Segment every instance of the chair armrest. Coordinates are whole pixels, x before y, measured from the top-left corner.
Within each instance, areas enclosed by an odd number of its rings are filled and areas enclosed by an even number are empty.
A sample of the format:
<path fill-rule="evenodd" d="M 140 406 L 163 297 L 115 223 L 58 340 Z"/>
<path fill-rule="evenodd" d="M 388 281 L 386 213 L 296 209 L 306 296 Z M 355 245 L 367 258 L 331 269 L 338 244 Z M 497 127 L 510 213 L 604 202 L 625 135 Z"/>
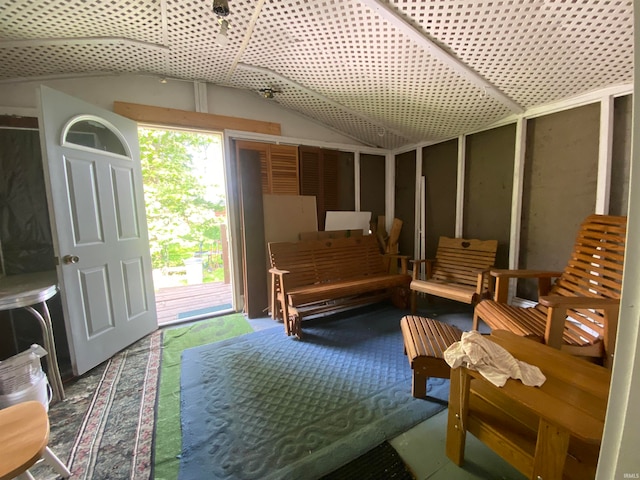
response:
<path fill-rule="evenodd" d="M 620 304 L 620 300 L 600 297 L 561 296 L 554 295 L 552 296 L 544 296 L 539 298 L 539 303 L 548 308 L 547 315 L 547 322 L 545 330 L 545 343 L 555 348 L 561 348 L 563 341 L 563 335 L 568 309 L 583 309 L 604 310 L 604 341 L 606 356 L 604 361 L 609 361 L 613 354 L 613 349 L 617 332 L 617 324 Z"/>
<path fill-rule="evenodd" d="M 476 289 L 477 301 L 480 301 L 485 298 L 492 298 L 495 290 L 495 278 L 491 274 L 491 269 L 486 269 L 482 270 L 477 270 L 477 284 Z M 483 291 L 485 280 L 487 280 L 487 292 Z"/>
<path fill-rule="evenodd" d="M 426 263 L 426 270 L 425 275 L 426 279 L 431 278 L 432 273 L 433 265 L 436 261 L 436 259 L 415 259 L 410 261 L 413 265 L 413 280 L 418 280 L 419 268 L 421 264 Z"/>
<path fill-rule="evenodd" d="M 499 269 L 491 269 L 491 276 L 495 278 L 495 287 L 494 300 L 501 303 L 506 303 L 508 298 L 509 280 L 513 278 L 534 278 L 538 280 L 538 296 L 541 297 L 549 293 L 551 286 L 551 279 L 561 277 L 562 272 L 538 270 L 529 270 L 523 269 L 519 270 Z"/>
<path fill-rule="evenodd" d="M 269 269 L 269 272 L 276 275 L 282 275 L 290 273 L 288 270 L 282 270 L 274 267 Z"/>
<path fill-rule="evenodd" d="M 590 309 L 602 309 L 620 304 L 620 300 L 616 299 L 597 297 L 564 296 L 557 295 L 553 295 L 551 296 L 544 296 L 539 298 L 539 303 L 547 307 L 573 309 L 585 308 Z"/>

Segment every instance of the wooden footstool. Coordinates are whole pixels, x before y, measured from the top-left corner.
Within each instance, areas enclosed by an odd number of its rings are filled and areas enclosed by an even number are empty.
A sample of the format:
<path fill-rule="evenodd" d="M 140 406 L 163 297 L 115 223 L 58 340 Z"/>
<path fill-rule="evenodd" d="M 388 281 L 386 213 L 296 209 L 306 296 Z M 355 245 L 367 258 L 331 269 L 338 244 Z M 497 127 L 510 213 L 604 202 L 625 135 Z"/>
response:
<path fill-rule="evenodd" d="M 408 357 L 410 366 L 413 371 L 412 380 L 412 395 L 417 398 L 424 398 L 426 394 L 427 381 L 429 377 L 450 378 L 450 368 L 443 358 L 444 351 L 452 344 L 461 339 L 462 331 L 457 328 L 433 319 L 411 315 L 402 317 L 400 324 L 404 342 L 404 352 Z"/>

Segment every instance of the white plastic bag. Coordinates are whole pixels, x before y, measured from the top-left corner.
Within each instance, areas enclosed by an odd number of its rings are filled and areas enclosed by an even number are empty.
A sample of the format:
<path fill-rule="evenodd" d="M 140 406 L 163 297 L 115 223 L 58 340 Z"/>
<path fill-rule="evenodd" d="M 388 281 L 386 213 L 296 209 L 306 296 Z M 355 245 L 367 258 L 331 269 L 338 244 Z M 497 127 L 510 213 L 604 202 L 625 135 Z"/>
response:
<path fill-rule="evenodd" d="M 39 385 L 44 375 L 40 359 L 48 353 L 39 345 L 33 344 L 30 348 L 6 360 L 0 362 L 0 395 L 5 395 L 24 390 L 35 385 Z"/>

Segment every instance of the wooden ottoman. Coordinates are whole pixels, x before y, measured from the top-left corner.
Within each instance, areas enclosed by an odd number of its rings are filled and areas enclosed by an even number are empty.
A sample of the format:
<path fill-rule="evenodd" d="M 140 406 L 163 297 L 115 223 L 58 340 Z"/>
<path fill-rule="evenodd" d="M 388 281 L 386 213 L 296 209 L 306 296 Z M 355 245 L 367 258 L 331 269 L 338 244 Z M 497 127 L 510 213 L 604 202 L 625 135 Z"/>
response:
<path fill-rule="evenodd" d="M 413 371 L 412 380 L 412 395 L 417 398 L 425 398 L 428 377 L 449 378 L 450 368 L 443 358 L 444 351 L 452 344 L 461 339 L 462 331 L 457 328 L 430 318 L 408 315 L 402 318 L 400 324 L 404 342 L 404 352 L 408 358 L 410 366 Z"/>

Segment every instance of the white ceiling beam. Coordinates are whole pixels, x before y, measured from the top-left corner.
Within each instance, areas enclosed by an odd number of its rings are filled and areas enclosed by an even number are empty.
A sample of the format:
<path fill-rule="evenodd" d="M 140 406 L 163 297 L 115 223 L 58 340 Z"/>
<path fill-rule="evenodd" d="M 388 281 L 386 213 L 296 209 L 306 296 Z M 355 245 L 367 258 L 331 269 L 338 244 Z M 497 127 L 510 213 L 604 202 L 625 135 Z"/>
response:
<path fill-rule="evenodd" d="M 247 70 L 273 77 L 281 83 L 286 84 L 315 98 L 344 111 L 352 115 L 362 119 L 374 125 L 380 126 L 385 130 L 394 134 L 404 139 L 407 139 L 406 134 L 386 125 L 381 121 L 372 119 L 363 114 L 337 102 L 315 91 L 301 85 L 268 68 L 255 66 L 243 63 L 238 63 L 237 67 L 241 69 Z"/>
<path fill-rule="evenodd" d="M 161 23 L 162 39 L 163 45 L 169 45 L 168 23 L 167 0 L 161 0 L 160 4 L 161 16 Z M 166 54 L 164 59 L 166 71 L 170 71 L 170 60 L 169 49 L 167 49 Z"/>
<path fill-rule="evenodd" d="M 389 5 L 379 0 L 360 0 L 361 3 L 366 5 L 394 26 L 428 51 L 432 56 L 436 58 L 476 86 L 489 96 L 495 99 L 510 109 L 513 113 L 522 113 L 524 108 L 497 88 L 452 54 L 441 47 L 424 32 L 408 22 L 405 18 Z"/>
<path fill-rule="evenodd" d="M 122 37 L 71 37 L 69 38 L 48 38 L 15 40 L 0 40 L 0 49 L 19 48 L 28 48 L 46 46 L 73 45 L 126 45 L 165 52 L 169 52 L 170 48 L 165 46 L 153 43 L 129 39 Z"/>
<path fill-rule="evenodd" d="M 230 84 L 230 80 L 239 64 L 240 60 L 244 54 L 249 44 L 258 19 L 261 13 L 265 0 L 259 0 L 253 12 L 249 25 L 246 30 L 241 46 L 238 50 L 226 76 L 225 82 Z M 230 26 L 232 28 L 231 23 Z"/>

